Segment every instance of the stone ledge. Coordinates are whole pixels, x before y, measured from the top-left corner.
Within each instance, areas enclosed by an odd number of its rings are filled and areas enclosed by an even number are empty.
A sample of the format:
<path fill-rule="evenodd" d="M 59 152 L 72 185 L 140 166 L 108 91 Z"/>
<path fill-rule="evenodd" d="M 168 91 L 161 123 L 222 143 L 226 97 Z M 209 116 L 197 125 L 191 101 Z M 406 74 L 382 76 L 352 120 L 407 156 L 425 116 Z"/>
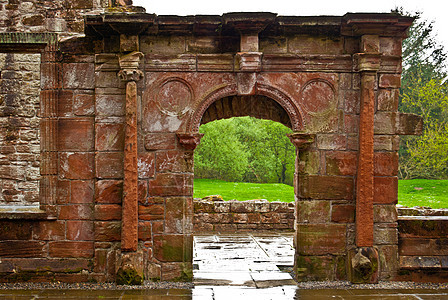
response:
<path fill-rule="evenodd" d="M 54 217 L 49 215 L 38 207 L 34 206 L 27 207 L 25 206 L 0 206 L 0 219 L 19 220 L 25 219 L 26 220 L 48 220 L 57 219 Z"/>
<path fill-rule="evenodd" d="M 205 201 L 201 199 L 194 199 L 194 232 L 228 232 L 250 230 L 262 231 L 271 230 L 281 230 L 292 231 L 294 228 L 294 213 L 295 207 L 294 203 L 276 202 L 269 202 L 263 199 L 242 201 Z"/>

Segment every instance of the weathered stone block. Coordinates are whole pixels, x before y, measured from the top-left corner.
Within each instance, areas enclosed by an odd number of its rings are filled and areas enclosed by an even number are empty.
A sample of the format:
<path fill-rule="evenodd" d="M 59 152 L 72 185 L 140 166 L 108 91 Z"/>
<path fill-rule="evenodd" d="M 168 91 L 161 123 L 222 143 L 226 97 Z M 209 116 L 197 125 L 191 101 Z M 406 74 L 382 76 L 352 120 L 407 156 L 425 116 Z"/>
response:
<path fill-rule="evenodd" d="M 374 228 L 374 244 L 377 245 L 396 245 L 398 242 L 398 229 L 396 228 L 396 224 L 391 224 L 391 226 L 389 225 L 383 226 L 379 225 L 375 225 Z"/>
<path fill-rule="evenodd" d="M 72 180 L 71 183 L 70 193 L 71 193 L 70 203 L 75 204 L 90 204 L 94 202 L 94 182 L 91 180 Z"/>
<path fill-rule="evenodd" d="M 122 215 L 122 207 L 121 205 L 113 204 L 102 204 L 100 205 L 95 205 L 94 212 L 95 220 L 101 221 L 105 221 L 120 220 Z"/>
<path fill-rule="evenodd" d="M 412 237 L 441 238 L 445 238 L 448 231 L 448 221 L 445 217 L 433 218 L 435 217 L 415 216 L 410 217 L 400 216 L 398 220 L 400 236 L 404 238 Z"/>
<path fill-rule="evenodd" d="M 32 236 L 34 240 L 49 240 L 56 241 L 65 239 L 65 235 L 66 227 L 65 221 L 43 221 L 35 223 L 32 231 L 28 230 L 25 234 L 27 233 Z M 19 239 L 20 236 L 14 238 L 8 238 L 11 239 Z M 19 228 L 23 226 L 16 226 L 13 228 Z M 14 230 L 8 230 L 13 233 L 14 233 Z M 28 225 L 25 222 L 24 225 Z M 7 239 L 1 238 L 5 240 Z"/>
<path fill-rule="evenodd" d="M 398 213 L 395 205 L 391 204 L 393 205 L 374 205 L 374 222 L 377 223 L 389 223 L 396 222 L 398 218 Z"/>
<path fill-rule="evenodd" d="M 346 239 L 346 226 L 342 224 L 298 224 L 296 230 L 297 253 L 301 255 L 324 255 L 329 254 L 336 255 L 340 254 L 345 255 Z"/>
<path fill-rule="evenodd" d="M 138 174 L 139 178 L 153 178 L 155 175 L 155 167 L 156 163 L 155 154 L 154 152 L 146 152 L 144 153 L 140 153 L 138 157 Z"/>
<path fill-rule="evenodd" d="M 49 253 L 50 257 L 69 258 L 89 258 L 93 257 L 94 253 L 94 242 L 80 242 L 64 241 L 59 242 L 49 242 Z"/>
<path fill-rule="evenodd" d="M 386 55 L 401 56 L 402 54 L 402 46 L 400 41 L 391 37 L 380 37 L 380 52 Z"/>
<path fill-rule="evenodd" d="M 115 124 L 101 123 L 95 125 L 95 149 L 98 151 L 122 151 L 124 148 L 124 124 Z"/>
<path fill-rule="evenodd" d="M 231 210 L 231 204 L 232 203 L 223 201 L 221 202 L 214 202 L 214 211 L 217 213 L 229 213 Z"/>
<path fill-rule="evenodd" d="M 355 205 L 351 204 L 333 204 L 331 208 L 331 220 L 332 222 L 341 223 L 353 223 L 355 219 Z"/>
<path fill-rule="evenodd" d="M 299 198 L 305 199 L 342 200 L 352 200 L 354 191 L 354 179 L 350 177 L 328 176 L 299 176 L 299 180 L 300 184 L 298 190 Z"/>
<path fill-rule="evenodd" d="M 58 92 L 58 96 L 57 101 L 58 101 L 57 108 L 57 112 L 58 116 L 64 117 L 68 117 L 72 116 L 73 110 L 73 100 L 74 96 L 73 95 L 73 91 L 67 90 L 62 90 Z M 44 91 L 41 91 L 41 96 L 47 97 L 48 92 Z M 56 99 L 49 98 L 51 99 L 46 100 L 50 102 L 56 101 Z M 46 103 L 46 106 L 50 106 L 51 107 L 53 103 Z M 43 114 L 44 117 L 48 116 L 49 112 Z M 46 107 L 42 107 L 41 110 L 45 110 Z"/>
<path fill-rule="evenodd" d="M 96 116 L 115 117 L 124 116 L 125 106 L 125 99 L 124 95 L 118 94 L 120 95 L 110 94 L 96 94 L 95 102 L 96 102 L 95 108 L 96 110 Z"/>
<path fill-rule="evenodd" d="M 374 138 L 374 150 L 377 151 L 398 151 L 399 147 L 400 137 L 397 135 L 375 135 Z"/>
<path fill-rule="evenodd" d="M 304 150 L 306 151 L 300 151 L 299 154 L 299 159 L 298 172 L 301 174 L 306 174 L 315 175 L 319 173 L 321 167 L 321 163 L 320 152 L 316 151 L 308 151 Z"/>
<path fill-rule="evenodd" d="M 384 245 L 382 246 L 378 246 L 379 260 L 380 264 L 379 266 L 380 276 L 379 280 L 387 280 L 392 278 L 396 275 L 398 268 L 398 246 L 394 245 Z"/>
<path fill-rule="evenodd" d="M 374 175 L 377 176 L 397 176 L 398 172 L 398 153 L 396 152 L 375 152 L 374 155 Z"/>
<path fill-rule="evenodd" d="M 156 204 L 152 204 L 148 205 L 139 205 L 139 219 L 144 220 L 159 220 L 164 219 L 164 215 L 165 209 L 164 205 Z"/>
<path fill-rule="evenodd" d="M 149 187 L 148 192 L 149 196 L 191 196 L 192 192 L 193 184 L 193 179 L 192 175 L 188 174 L 179 174 L 165 173 L 161 173 L 156 175 L 155 179 L 149 181 Z"/>
<path fill-rule="evenodd" d="M 252 212 L 255 210 L 255 206 L 253 202 L 239 201 L 232 201 L 230 204 L 230 209 L 232 212 L 239 213 L 245 213 Z"/>
<path fill-rule="evenodd" d="M 0 241 L 0 255 L 2 258 L 13 257 L 30 258 L 34 258 L 45 257 L 46 253 L 45 247 L 47 243 L 39 241 Z"/>
<path fill-rule="evenodd" d="M 189 161 L 188 162 L 189 158 L 185 157 L 185 151 L 178 151 L 173 150 L 169 151 L 158 151 L 156 158 L 155 167 L 157 172 L 169 172 L 173 173 L 186 172 L 192 172 L 192 165 Z"/>
<path fill-rule="evenodd" d="M 93 209 L 91 205 L 72 204 L 74 205 L 63 205 L 59 207 L 59 212 L 58 219 L 65 220 L 89 220 L 93 219 Z"/>
<path fill-rule="evenodd" d="M 327 38 L 317 39 L 313 38 L 315 37 L 304 35 L 293 37 L 288 39 L 288 50 L 290 53 L 309 54 L 342 54 L 344 49 L 344 44 L 343 39 L 334 39 Z"/>
<path fill-rule="evenodd" d="M 70 221 L 66 221 L 66 234 L 67 240 L 88 241 L 94 240 L 94 225 L 92 221 L 88 221 L 68 220 Z"/>
<path fill-rule="evenodd" d="M 374 177 L 374 204 L 397 204 L 398 198 L 398 177 Z"/>
<path fill-rule="evenodd" d="M 145 149 L 149 151 L 156 150 L 174 150 L 177 144 L 177 139 L 175 134 L 155 133 L 150 133 L 145 136 Z"/>
<path fill-rule="evenodd" d="M 419 238 L 405 238 L 399 237 L 399 254 L 406 256 L 448 256 L 448 238 L 427 238 L 423 237 Z"/>
<path fill-rule="evenodd" d="M 95 157 L 96 171 L 96 176 L 99 178 L 105 178 L 109 179 L 116 178 L 123 178 L 123 152 L 98 152 Z"/>
<path fill-rule="evenodd" d="M 423 131 L 423 118 L 420 116 L 414 114 L 410 114 L 400 113 L 399 116 L 398 127 L 396 131 L 397 134 L 406 135 L 421 135 Z"/>
<path fill-rule="evenodd" d="M 74 115 L 79 116 L 91 116 L 93 115 L 95 111 L 94 104 L 94 95 L 84 94 L 79 94 L 74 97 L 73 102 L 73 111 Z"/>
<path fill-rule="evenodd" d="M 123 184 L 122 180 L 99 180 L 95 182 L 95 203 L 112 204 L 118 204 L 122 202 Z"/>
<path fill-rule="evenodd" d="M 352 175 L 352 176 L 356 174 L 357 165 L 358 161 L 357 160 L 357 152 L 327 151 L 326 154 L 326 167 L 327 175 Z"/>
<path fill-rule="evenodd" d="M 341 99 L 344 99 L 344 111 L 345 113 L 354 114 L 359 114 L 360 112 L 360 92 L 355 90 L 341 90 L 340 95 Z"/>
<path fill-rule="evenodd" d="M 329 221 L 330 217 L 330 201 L 320 201 L 313 200 L 309 201 L 297 201 L 296 206 L 297 204 L 297 216 L 296 221 L 299 223 L 325 223 Z"/>
<path fill-rule="evenodd" d="M 151 241 L 152 239 L 152 233 L 151 226 L 151 222 L 141 221 L 139 221 L 138 224 L 138 239 L 142 241 Z"/>
<path fill-rule="evenodd" d="M 192 236 L 186 237 L 183 235 L 154 235 L 154 257 L 160 261 L 165 262 L 190 262 L 192 258 Z"/>
<path fill-rule="evenodd" d="M 185 229 L 186 229 L 184 224 L 186 215 L 186 203 L 187 199 L 180 197 L 168 197 L 166 199 L 165 228 L 165 233 L 173 233 L 180 234 L 185 233 Z"/>
<path fill-rule="evenodd" d="M 295 265 L 296 277 L 298 281 L 313 281 L 336 280 L 336 270 L 338 267 L 338 261 L 335 257 L 329 256 L 318 256 L 314 255 L 312 256 L 298 255 L 296 259 Z"/>
<path fill-rule="evenodd" d="M 359 129 L 359 115 L 347 114 L 345 114 L 344 117 L 344 132 L 347 133 L 358 133 Z M 350 151 L 351 149 L 351 148 L 347 146 Z"/>
<path fill-rule="evenodd" d="M 96 242 L 110 242 L 121 241 L 121 222 L 117 221 L 96 221 L 95 224 L 94 237 Z"/>
<path fill-rule="evenodd" d="M 347 146 L 347 139 L 345 135 L 333 134 L 321 134 L 317 135 L 317 146 L 319 149 L 326 150 L 346 150 Z"/>
<path fill-rule="evenodd" d="M 399 74 L 381 74 L 379 80 L 379 87 L 382 88 L 400 88 L 401 86 L 401 75 Z"/>
<path fill-rule="evenodd" d="M 27 240 L 31 239 L 32 234 L 33 230 L 33 223 L 28 222 L 16 221 L 0 221 L 0 240 Z M 48 223 L 41 222 L 47 225 Z"/>
<path fill-rule="evenodd" d="M 79 153 L 61 152 L 59 155 L 59 174 L 61 178 L 72 179 L 93 179 L 94 175 L 94 165 L 93 160 L 94 156 L 93 153 Z"/>
<path fill-rule="evenodd" d="M 375 113 L 374 118 L 374 134 L 379 135 L 377 134 L 392 135 L 396 134 L 398 116 L 396 112 L 385 112 L 379 111 Z"/>
<path fill-rule="evenodd" d="M 58 123 L 58 149 L 62 151 L 90 151 L 94 149 L 94 140 L 93 123 L 93 119 L 78 118 L 74 119 L 60 119 Z"/>
<path fill-rule="evenodd" d="M 377 105 L 377 109 L 381 111 L 387 111 L 396 112 L 398 109 L 399 89 L 379 89 L 378 94 Z"/>
<path fill-rule="evenodd" d="M 255 202 L 254 205 L 254 212 L 261 212 L 259 213 L 269 212 L 270 210 L 270 203 L 268 202 Z"/>
<path fill-rule="evenodd" d="M 93 89 L 95 86 L 94 65 L 87 63 L 69 63 L 67 64 L 63 64 L 63 84 L 64 88 L 71 89 Z"/>

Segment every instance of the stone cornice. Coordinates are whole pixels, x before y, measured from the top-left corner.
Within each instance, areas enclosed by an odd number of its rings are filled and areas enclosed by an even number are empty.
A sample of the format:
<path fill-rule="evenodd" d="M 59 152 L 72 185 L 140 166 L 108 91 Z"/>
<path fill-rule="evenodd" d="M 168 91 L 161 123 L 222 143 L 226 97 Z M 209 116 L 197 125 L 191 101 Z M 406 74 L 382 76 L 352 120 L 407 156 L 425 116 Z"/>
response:
<path fill-rule="evenodd" d="M 216 15 L 184 16 L 160 16 L 139 12 L 118 12 L 112 13 L 108 12 L 103 14 L 86 16 L 86 34 L 106 36 L 121 34 L 185 34 L 217 36 L 225 36 L 231 34 L 240 34 L 237 32 L 258 32 L 262 35 L 295 34 L 329 34 L 347 36 L 360 36 L 366 34 L 374 34 L 384 36 L 395 36 L 404 37 L 414 19 L 394 13 L 349 13 L 342 16 L 278 16 L 272 13 L 230 13 L 220 16 Z M 252 21 L 254 17 L 256 22 Z"/>

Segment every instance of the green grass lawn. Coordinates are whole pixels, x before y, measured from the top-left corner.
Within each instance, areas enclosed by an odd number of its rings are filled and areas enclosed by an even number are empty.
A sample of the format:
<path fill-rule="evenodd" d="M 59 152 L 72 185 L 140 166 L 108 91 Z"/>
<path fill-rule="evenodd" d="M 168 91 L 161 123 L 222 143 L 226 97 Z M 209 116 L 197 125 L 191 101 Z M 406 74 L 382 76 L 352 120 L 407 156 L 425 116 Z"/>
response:
<path fill-rule="evenodd" d="M 290 202 L 294 202 L 294 188 L 284 184 L 263 184 L 239 182 L 228 182 L 220 180 L 202 179 L 194 179 L 194 198 L 202 198 L 211 195 L 221 195 L 225 201 L 234 199 L 242 201 L 244 200 L 261 199 L 265 199 L 270 202 L 275 201 Z"/>
<path fill-rule="evenodd" d="M 424 206 L 434 208 L 448 208 L 448 180 L 436 180 L 415 179 L 411 180 L 399 180 L 398 189 L 398 203 L 407 207 Z"/>
<path fill-rule="evenodd" d="M 194 184 L 194 198 L 202 198 L 206 196 L 220 194 L 224 200 L 230 200 L 234 199 L 241 200 L 265 199 L 271 202 L 275 201 L 290 202 L 294 201 L 294 191 L 293 187 L 282 184 L 259 184 L 239 182 L 228 182 L 220 180 L 200 179 L 195 179 Z M 424 206 L 434 208 L 448 208 L 448 180 L 429 180 L 416 179 L 412 180 L 399 180 L 398 195 L 398 203 L 407 207 Z"/>

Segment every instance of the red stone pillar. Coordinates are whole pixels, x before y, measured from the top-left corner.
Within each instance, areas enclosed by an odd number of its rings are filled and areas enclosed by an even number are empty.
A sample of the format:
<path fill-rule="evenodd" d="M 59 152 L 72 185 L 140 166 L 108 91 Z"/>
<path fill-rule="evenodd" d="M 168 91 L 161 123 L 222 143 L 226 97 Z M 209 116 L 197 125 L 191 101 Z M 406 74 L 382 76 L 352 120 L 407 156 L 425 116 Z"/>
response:
<path fill-rule="evenodd" d="M 361 81 L 359 135 L 358 170 L 357 174 L 356 195 L 356 243 L 357 249 L 351 249 L 348 254 L 349 266 L 348 270 L 350 280 L 354 283 L 374 283 L 378 282 L 378 252 L 373 243 L 374 223 L 373 215 L 374 213 L 373 205 L 374 191 L 374 124 L 375 94 L 377 75 L 380 65 L 381 56 L 379 52 L 380 48 L 378 36 L 370 35 L 366 35 L 361 37 L 361 53 L 356 56 L 358 60 L 358 70 L 360 74 Z"/>
<path fill-rule="evenodd" d="M 122 251 L 137 251 L 138 241 L 138 162 L 137 139 L 137 81 L 143 78 L 143 73 L 138 68 L 139 61 L 144 55 L 139 52 L 134 52 L 119 58 L 121 70 L 119 76 L 121 80 L 126 81 L 126 98 L 125 111 L 126 113 L 124 157 L 124 179 L 123 192 L 122 215 L 122 226 L 121 247 Z"/>
<path fill-rule="evenodd" d="M 380 65 L 379 40 L 377 36 L 363 36 L 361 46 L 365 53 L 358 54 L 358 66 L 361 78 L 360 116 L 359 127 L 359 146 L 358 167 L 356 193 L 356 245 L 359 247 L 373 247 L 373 207 L 374 185 L 374 167 L 373 163 L 374 151 L 374 118 L 375 96 L 375 87 L 378 69 Z"/>

